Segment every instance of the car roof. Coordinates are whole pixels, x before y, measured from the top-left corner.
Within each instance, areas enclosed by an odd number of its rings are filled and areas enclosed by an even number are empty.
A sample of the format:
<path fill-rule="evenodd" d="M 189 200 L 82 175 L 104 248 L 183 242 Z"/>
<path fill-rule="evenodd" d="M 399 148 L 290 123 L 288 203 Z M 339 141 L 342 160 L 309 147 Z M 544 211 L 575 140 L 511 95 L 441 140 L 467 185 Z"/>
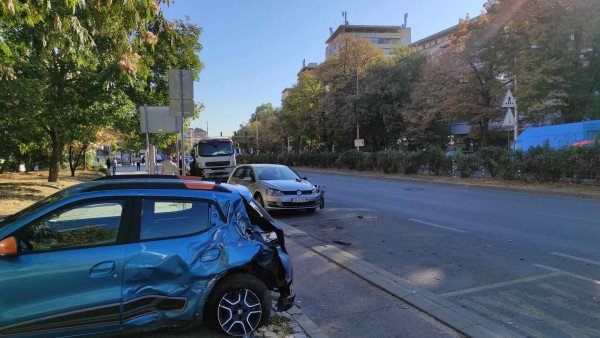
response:
<path fill-rule="evenodd" d="M 63 190 L 62 193 L 65 198 L 71 196 L 90 192 L 122 190 L 129 189 L 172 189 L 195 190 L 211 191 L 217 193 L 229 193 L 240 190 L 235 187 L 228 184 L 223 184 L 210 181 L 205 181 L 198 177 L 184 176 L 152 175 L 121 175 L 115 176 L 103 177 L 92 181 L 76 185 Z"/>
<path fill-rule="evenodd" d="M 286 167 L 287 169 L 287 166 L 278 164 L 247 164 L 245 165 L 256 167 Z"/>

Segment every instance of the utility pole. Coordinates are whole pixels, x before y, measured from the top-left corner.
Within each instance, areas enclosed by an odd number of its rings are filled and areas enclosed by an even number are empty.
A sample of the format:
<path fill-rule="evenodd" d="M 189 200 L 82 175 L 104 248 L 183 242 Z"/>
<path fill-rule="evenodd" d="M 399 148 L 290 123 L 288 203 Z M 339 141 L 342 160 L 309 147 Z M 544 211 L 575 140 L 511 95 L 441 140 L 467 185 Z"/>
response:
<path fill-rule="evenodd" d="M 514 134 L 514 139 L 515 143 L 517 141 L 518 133 L 518 109 L 517 102 L 515 99 L 514 115 L 515 113 L 514 121 L 515 119 Z M 516 94 L 517 88 L 517 78 L 515 74 L 515 76 L 514 89 Z M 515 61 L 516 63 L 516 58 Z"/>
<path fill-rule="evenodd" d="M 356 99 L 355 103 L 356 117 L 356 140 L 360 140 L 359 127 L 359 122 L 358 103 L 359 81 L 359 78 L 358 71 L 356 68 Z M 360 151 L 360 147 L 357 142 L 356 147 L 357 151 Z"/>
<path fill-rule="evenodd" d="M 180 91 L 180 95 L 181 117 L 181 153 L 180 157 L 181 161 L 180 163 L 178 158 L 177 162 L 176 162 L 179 166 L 180 175 L 184 175 L 184 166 L 185 168 L 184 161 L 185 152 L 184 133 L 184 104 L 183 83 L 183 79 L 184 75 L 182 71 L 180 70 L 179 69 L 180 86 L 181 90 Z"/>

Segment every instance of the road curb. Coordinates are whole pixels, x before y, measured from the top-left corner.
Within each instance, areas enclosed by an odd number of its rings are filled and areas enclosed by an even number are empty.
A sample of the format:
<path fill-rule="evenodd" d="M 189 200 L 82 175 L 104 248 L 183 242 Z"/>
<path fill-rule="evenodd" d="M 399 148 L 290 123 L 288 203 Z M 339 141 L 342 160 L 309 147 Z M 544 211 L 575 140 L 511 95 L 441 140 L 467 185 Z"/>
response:
<path fill-rule="evenodd" d="M 309 337 L 316 338 L 328 338 L 328 336 L 324 334 L 318 326 L 310 318 L 306 316 L 300 308 L 296 304 L 291 309 L 287 311 L 290 315 L 306 333 Z"/>
<path fill-rule="evenodd" d="M 596 200 L 600 200 L 600 193 L 582 192 L 574 192 L 550 190 L 539 189 L 531 188 L 493 185 L 481 184 L 477 183 L 459 182 L 438 181 L 414 177 L 389 175 L 381 174 L 370 175 L 364 172 L 348 172 L 344 171 L 328 170 L 320 168 L 304 167 L 293 167 L 297 170 L 320 173 L 333 174 L 338 174 L 342 175 L 360 177 L 382 179 L 391 179 L 395 180 L 413 182 L 454 186 L 479 189 L 487 189 L 503 191 L 539 195 L 556 196 L 576 198 Z"/>
<path fill-rule="evenodd" d="M 367 262 L 351 254 L 332 245 L 311 246 L 312 251 L 333 262 L 405 302 L 454 329 L 470 337 L 521 337 L 523 336 L 457 304 L 452 302 L 444 297 L 437 295 L 413 285 L 399 277 L 373 264 Z M 308 235 L 307 233 L 283 222 L 279 222 L 286 235 L 291 238 Z"/>

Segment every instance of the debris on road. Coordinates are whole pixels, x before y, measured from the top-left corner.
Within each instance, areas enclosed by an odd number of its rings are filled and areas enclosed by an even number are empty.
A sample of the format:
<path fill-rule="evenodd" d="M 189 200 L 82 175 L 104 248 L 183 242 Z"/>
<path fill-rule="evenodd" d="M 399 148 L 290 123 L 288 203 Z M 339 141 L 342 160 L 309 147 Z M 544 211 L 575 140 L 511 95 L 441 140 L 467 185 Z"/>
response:
<path fill-rule="evenodd" d="M 351 244 L 352 243 L 342 240 L 334 240 L 333 243 L 334 243 L 346 246 L 350 246 Z"/>

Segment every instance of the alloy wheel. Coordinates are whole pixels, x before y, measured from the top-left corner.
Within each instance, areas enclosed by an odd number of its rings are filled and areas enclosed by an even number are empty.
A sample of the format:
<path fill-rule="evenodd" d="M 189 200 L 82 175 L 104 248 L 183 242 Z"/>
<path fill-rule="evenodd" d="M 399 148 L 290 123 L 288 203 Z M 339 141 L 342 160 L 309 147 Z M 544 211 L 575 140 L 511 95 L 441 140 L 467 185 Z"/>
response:
<path fill-rule="evenodd" d="M 252 291 L 247 289 L 241 289 L 239 290 L 232 290 L 223 295 L 218 306 L 218 321 L 223 331 L 232 336 L 241 336 L 248 335 L 257 328 L 260 322 L 262 314 L 262 309 L 260 301 L 256 294 Z"/>

